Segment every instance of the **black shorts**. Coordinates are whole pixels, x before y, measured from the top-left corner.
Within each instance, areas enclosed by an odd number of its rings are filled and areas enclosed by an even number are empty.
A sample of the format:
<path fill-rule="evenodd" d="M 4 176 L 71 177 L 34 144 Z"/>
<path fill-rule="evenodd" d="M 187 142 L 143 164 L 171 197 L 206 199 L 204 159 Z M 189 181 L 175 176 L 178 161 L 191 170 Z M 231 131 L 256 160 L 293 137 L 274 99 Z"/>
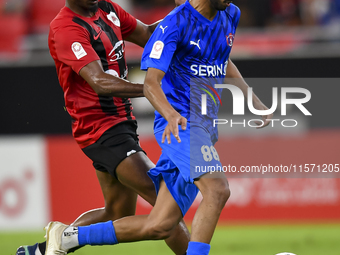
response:
<path fill-rule="evenodd" d="M 116 173 L 116 169 L 119 164 L 127 157 L 137 152 L 142 151 L 145 153 L 139 144 L 138 136 L 136 132 L 137 128 L 137 121 L 126 121 L 116 125 L 104 132 L 104 134 L 93 144 L 86 147 L 81 150 L 93 161 L 93 165 L 96 170 L 109 173 L 113 176 L 117 178 Z"/>

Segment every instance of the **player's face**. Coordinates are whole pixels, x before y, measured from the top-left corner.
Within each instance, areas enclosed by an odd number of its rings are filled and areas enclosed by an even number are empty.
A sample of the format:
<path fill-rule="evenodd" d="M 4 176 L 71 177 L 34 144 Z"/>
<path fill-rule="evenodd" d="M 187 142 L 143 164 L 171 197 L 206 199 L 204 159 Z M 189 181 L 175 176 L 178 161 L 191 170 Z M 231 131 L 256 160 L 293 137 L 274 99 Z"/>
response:
<path fill-rule="evenodd" d="M 216 9 L 216 10 L 221 11 L 225 10 L 230 4 L 233 1 L 227 0 L 210 0 L 211 5 Z"/>

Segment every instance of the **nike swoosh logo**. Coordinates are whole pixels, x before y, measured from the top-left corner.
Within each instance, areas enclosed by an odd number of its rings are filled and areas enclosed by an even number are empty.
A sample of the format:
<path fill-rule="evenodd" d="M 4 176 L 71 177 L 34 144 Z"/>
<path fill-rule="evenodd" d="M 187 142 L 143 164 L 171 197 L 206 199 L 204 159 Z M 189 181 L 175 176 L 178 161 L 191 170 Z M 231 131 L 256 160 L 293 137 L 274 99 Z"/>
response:
<path fill-rule="evenodd" d="M 95 37 L 94 35 L 94 40 L 97 40 L 101 34 L 102 32 L 102 31 L 101 29 Z"/>

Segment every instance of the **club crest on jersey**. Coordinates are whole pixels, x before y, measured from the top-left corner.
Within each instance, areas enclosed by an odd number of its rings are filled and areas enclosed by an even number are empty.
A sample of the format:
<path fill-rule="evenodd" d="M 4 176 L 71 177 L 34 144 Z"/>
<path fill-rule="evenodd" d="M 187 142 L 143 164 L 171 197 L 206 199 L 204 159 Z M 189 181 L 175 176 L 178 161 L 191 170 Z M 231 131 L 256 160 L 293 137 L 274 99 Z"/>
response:
<path fill-rule="evenodd" d="M 78 42 L 74 42 L 71 47 L 72 50 L 74 54 L 78 60 L 83 57 L 87 55 L 87 54 L 82 45 Z"/>
<path fill-rule="evenodd" d="M 112 12 L 110 12 L 107 16 L 108 19 L 115 25 L 119 27 L 120 27 L 120 21 L 117 16 L 116 13 Z"/>
<path fill-rule="evenodd" d="M 227 36 L 226 35 L 226 39 L 229 46 L 232 47 L 233 45 L 235 35 L 231 33 Z"/>
<path fill-rule="evenodd" d="M 152 50 L 150 54 L 150 58 L 159 59 L 160 59 L 160 58 L 162 54 L 162 52 L 164 48 L 164 43 L 161 41 L 156 41 L 153 46 Z"/>

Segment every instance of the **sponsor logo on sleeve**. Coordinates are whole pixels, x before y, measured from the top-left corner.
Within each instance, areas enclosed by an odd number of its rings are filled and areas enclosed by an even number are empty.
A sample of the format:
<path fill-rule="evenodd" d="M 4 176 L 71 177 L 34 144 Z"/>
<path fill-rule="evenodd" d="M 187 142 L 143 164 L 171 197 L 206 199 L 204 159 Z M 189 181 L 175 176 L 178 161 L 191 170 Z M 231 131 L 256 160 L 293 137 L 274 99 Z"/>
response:
<path fill-rule="evenodd" d="M 159 59 L 160 59 L 161 56 L 164 48 L 164 43 L 161 41 L 156 41 L 153 46 L 152 50 L 150 54 L 150 58 Z"/>
<path fill-rule="evenodd" d="M 78 42 L 74 42 L 71 47 L 73 52 L 78 60 L 87 55 L 87 54 L 82 45 Z"/>
<path fill-rule="evenodd" d="M 169 26 L 164 27 L 161 25 L 160 24 L 160 29 L 162 29 L 162 33 L 164 34 L 165 33 L 165 29 Z"/>

